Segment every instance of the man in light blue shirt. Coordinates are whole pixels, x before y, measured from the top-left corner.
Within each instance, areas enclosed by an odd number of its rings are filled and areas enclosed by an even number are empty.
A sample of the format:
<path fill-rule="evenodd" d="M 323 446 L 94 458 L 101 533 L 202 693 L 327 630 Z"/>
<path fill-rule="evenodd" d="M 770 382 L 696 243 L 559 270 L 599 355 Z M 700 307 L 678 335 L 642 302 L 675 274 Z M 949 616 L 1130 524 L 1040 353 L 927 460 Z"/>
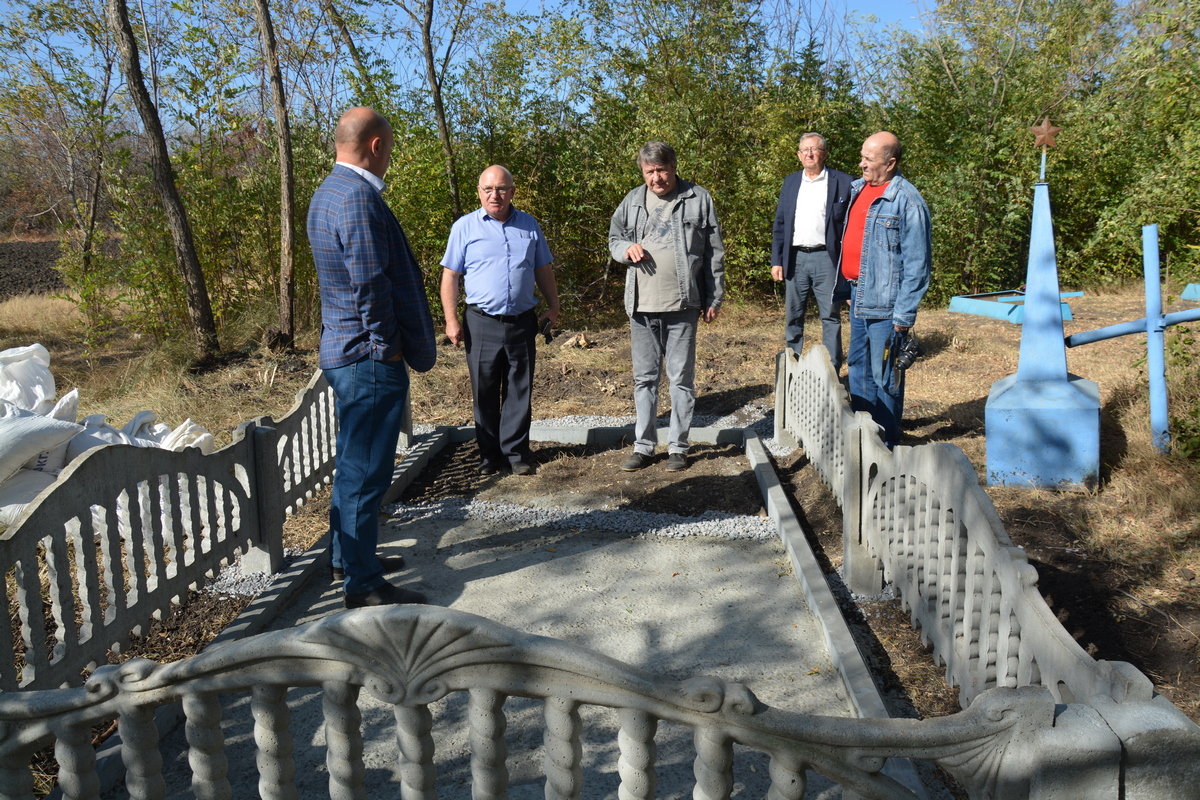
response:
<path fill-rule="evenodd" d="M 530 475 L 534 470 L 529 441 L 535 342 L 540 322 L 548 319 L 553 326 L 560 310 L 551 254 L 539 224 L 531 215 L 513 208 L 514 182 L 507 168 L 492 165 L 480 175 L 478 192 L 482 208 L 461 217 L 452 228 L 442 266 L 441 296 L 447 336 L 454 345 L 465 344 L 472 385 L 476 437 L 481 456 L 480 475 L 492 475 L 507 467 L 516 475 Z M 457 308 L 461 275 L 466 285 L 466 312 L 460 324 Z M 535 285 L 547 302 L 547 310 L 538 318 Z"/>

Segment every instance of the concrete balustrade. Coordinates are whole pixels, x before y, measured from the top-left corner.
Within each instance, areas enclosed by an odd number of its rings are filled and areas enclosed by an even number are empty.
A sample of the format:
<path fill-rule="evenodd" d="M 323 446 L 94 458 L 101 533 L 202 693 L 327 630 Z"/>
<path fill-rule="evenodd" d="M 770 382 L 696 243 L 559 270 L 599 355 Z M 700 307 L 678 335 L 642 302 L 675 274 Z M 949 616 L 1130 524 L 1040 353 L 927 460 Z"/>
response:
<path fill-rule="evenodd" d="M 1097 736 L 1119 742 L 1123 797 L 1164 798 L 1196 795 L 1200 729 L 1172 704 L 1154 692 L 1152 682 L 1129 663 L 1093 660 L 1063 627 L 1037 590 L 1037 574 L 1022 549 L 1013 545 L 968 459 L 959 448 L 943 443 L 887 450 L 868 414 L 853 413 L 824 348 L 817 345 L 799 357 L 785 350 L 778 358 L 776 435 L 799 444 L 843 508 L 844 576 L 851 591 L 877 595 L 884 581 L 893 584 L 921 637 L 945 670 L 948 683 L 958 688 L 961 706 L 971 709 L 990 689 L 1043 686 L 1057 702 L 1099 726 Z M 1158 750 L 1150 742 L 1172 742 Z"/>
<path fill-rule="evenodd" d="M 143 659 L 98 669 L 83 688 L 0 694 L 0 746 L 10 779 L 0 784 L 0 800 L 29 800 L 28 779 L 16 765 L 47 744 L 56 741 L 65 798 L 94 797 L 97 784 L 89 731 L 102 721 L 119 718 L 124 738 L 122 752 L 131 798 L 163 797 L 164 784 L 152 709 L 182 700 L 196 797 L 230 797 L 232 790 L 221 723 L 220 695 L 250 694 L 254 736 L 237 735 L 239 746 L 254 746 L 261 797 L 297 797 L 285 695 L 290 687 L 320 687 L 330 797 L 367 797 L 362 759 L 362 718 L 355 700 L 364 691 L 393 706 L 400 761 L 395 772 L 404 797 L 435 797 L 436 763 L 429 705 L 455 692 L 470 696 L 465 723 L 470 731 L 472 797 L 504 797 L 508 779 L 504 702 L 507 697 L 533 698 L 544 703 L 546 796 L 579 798 L 584 792 L 579 708 L 586 705 L 617 709 L 621 798 L 653 798 L 656 786 L 654 734 L 661 720 L 693 729 L 696 748 L 694 798 L 728 798 L 733 785 L 735 744 L 769 756 L 770 797 L 802 798 L 809 769 L 840 783 L 846 797 L 898 800 L 920 796 L 881 771 L 888 757 L 925 758 L 944 766 L 977 798 L 1116 798 L 1119 747 L 1094 721 L 1056 703 L 1045 688 L 999 689 L 983 693 L 967 712 L 933 720 L 848 719 L 796 713 L 766 706 L 744 685 L 707 677 L 673 680 L 629 666 L 570 643 L 520 632 L 451 608 L 400 606 L 338 613 L 303 626 L 247 638 L 165 666 Z"/>

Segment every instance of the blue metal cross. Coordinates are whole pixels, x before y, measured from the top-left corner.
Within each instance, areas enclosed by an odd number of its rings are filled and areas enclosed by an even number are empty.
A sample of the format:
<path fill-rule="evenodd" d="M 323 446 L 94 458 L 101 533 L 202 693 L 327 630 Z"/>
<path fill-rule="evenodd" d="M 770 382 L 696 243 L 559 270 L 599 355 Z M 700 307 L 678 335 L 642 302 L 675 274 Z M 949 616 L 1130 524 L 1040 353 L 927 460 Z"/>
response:
<path fill-rule="evenodd" d="M 1143 229 L 1143 264 L 1147 317 L 1065 337 L 1066 347 L 1074 347 L 1124 335 L 1145 333 L 1147 337 L 1147 366 L 1151 414 L 1150 418 L 1153 442 L 1158 452 L 1169 453 L 1170 439 L 1168 416 L 1168 400 L 1165 374 L 1164 333 L 1167 326 L 1200 320 L 1200 308 L 1166 314 L 1162 314 L 1158 229 L 1157 225 L 1145 225 Z"/>

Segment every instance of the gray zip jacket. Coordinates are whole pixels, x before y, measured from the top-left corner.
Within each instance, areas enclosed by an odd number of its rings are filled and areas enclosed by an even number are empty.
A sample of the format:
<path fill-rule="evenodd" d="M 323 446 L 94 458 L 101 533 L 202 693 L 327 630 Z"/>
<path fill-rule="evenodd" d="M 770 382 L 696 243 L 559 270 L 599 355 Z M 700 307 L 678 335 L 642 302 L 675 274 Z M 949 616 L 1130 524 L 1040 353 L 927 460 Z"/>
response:
<path fill-rule="evenodd" d="M 676 272 L 684 308 L 720 308 L 723 299 L 724 271 L 723 261 L 724 251 L 720 227 L 710 195 L 704 188 L 678 178 L 678 200 L 672 212 L 672 226 L 675 236 Z M 614 262 L 632 267 L 632 263 L 625 255 L 631 244 L 640 243 L 649 219 L 645 204 L 646 188 L 643 184 L 627 194 L 612 217 L 609 234 L 610 253 Z M 632 316 L 636 309 L 636 275 L 634 269 L 629 268 L 626 275 L 625 304 L 627 315 Z"/>

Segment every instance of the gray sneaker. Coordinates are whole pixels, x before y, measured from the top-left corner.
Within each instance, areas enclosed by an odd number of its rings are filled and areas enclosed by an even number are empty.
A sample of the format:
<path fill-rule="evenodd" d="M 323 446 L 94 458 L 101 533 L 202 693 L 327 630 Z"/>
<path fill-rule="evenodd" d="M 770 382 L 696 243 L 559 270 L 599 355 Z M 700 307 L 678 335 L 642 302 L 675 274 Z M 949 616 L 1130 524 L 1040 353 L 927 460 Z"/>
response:
<path fill-rule="evenodd" d="M 635 451 L 621 466 L 622 471 L 638 471 L 648 466 L 652 463 L 653 457 Z"/>
<path fill-rule="evenodd" d="M 680 453 L 671 453 L 665 467 L 667 471 L 680 471 L 686 469 L 688 465 L 687 455 Z"/>

